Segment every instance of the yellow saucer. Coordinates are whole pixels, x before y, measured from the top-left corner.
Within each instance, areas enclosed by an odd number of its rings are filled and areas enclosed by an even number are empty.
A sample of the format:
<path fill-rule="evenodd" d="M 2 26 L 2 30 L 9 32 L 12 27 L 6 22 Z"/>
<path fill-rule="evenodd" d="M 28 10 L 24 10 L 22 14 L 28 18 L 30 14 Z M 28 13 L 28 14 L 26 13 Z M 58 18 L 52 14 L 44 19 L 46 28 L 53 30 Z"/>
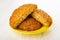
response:
<path fill-rule="evenodd" d="M 51 26 L 42 26 L 40 29 L 33 31 L 26 31 L 18 29 L 15 29 L 11 27 L 12 30 L 18 33 L 27 34 L 38 34 L 44 32 L 50 27 L 51 27 L 52 24 L 53 22 L 49 25 Z M 52 19 L 52 18 L 51 17 L 51 19 Z"/>
<path fill-rule="evenodd" d="M 47 30 L 49 27 L 45 26 L 43 26 L 43 27 L 37 30 L 33 31 L 25 31 L 17 29 L 14 29 L 12 28 L 15 32 L 25 34 L 36 34 L 41 33 Z"/>
<path fill-rule="evenodd" d="M 27 34 L 38 34 L 44 32 L 50 27 L 51 27 L 52 23 L 51 24 L 50 26 L 42 26 L 40 29 L 33 31 L 26 31 L 18 29 L 15 29 L 11 27 L 12 30 L 18 33 Z"/>

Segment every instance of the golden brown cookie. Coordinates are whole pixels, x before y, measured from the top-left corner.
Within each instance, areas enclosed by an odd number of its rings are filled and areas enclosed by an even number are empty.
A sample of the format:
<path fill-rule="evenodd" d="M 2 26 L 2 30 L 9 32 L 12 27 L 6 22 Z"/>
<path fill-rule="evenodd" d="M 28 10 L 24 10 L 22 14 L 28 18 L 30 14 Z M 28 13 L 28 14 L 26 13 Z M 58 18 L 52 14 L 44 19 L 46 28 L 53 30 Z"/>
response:
<path fill-rule="evenodd" d="M 34 11 L 37 7 L 37 5 L 33 4 L 25 4 L 19 7 L 20 8 L 15 9 L 10 18 L 10 26 L 14 28 L 16 28 L 25 18 L 26 20 L 26 17 Z"/>
<path fill-rule="evenodd" d="M 33 18 L 28 18 L 22 22 L 22 23 L 17 27 L 21 30 L 31 31 L 39 29 L 42 27 L 42 24 L 38 22 L 38 21 Z"/>
<path fill-rule="evenodd" d="M 51 18 L 47 13 L 40 9 L 41 10 L 37 9 L 31 14 L 33 18 L 34 18 L 38 21 L 42 23 L 43 25 L 48 26 L 52 23 L 52 19 Z"/>

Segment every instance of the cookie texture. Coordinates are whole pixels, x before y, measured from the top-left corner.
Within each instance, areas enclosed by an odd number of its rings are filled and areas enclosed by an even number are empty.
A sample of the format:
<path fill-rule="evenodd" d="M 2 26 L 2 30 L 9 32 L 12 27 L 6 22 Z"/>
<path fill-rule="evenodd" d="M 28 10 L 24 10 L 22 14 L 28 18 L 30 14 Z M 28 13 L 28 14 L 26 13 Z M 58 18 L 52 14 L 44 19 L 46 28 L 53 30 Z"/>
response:
<path fill-rule="evenodd" d="M 33 12 L 37 7 L 37 5 L 33 4 L 25 4 L 21 6 L 16 9 L 15 9 L 10 18 L 10 26 L 14 28 L 16 28 L 23 20 L 27 18 L 27 16 Z"/>
<path fill-rule="evenodd" d="M 33 18 L 28 18 L 22 22 L 22 23 L 17 27 L 22 30 L 31 31 L 39 29 L 42 27 L 42 24 L 38 22 L 38 21 Z"/>
<path fill-rule="evenodd" d="M 52 22 L 51 18 L 47 13 L 40 9 L 37 9 L 31 14 L 33 18 L 34 18 L 41 23 L 46 26 L 49 26 Z"/>

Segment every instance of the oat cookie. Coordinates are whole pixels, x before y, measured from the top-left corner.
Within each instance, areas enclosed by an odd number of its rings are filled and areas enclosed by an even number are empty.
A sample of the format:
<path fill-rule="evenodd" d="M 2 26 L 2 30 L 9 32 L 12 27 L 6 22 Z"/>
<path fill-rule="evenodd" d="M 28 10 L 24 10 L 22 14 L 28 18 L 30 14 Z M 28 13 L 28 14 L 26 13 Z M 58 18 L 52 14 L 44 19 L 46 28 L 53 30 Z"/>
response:
<path fill-rule="evenodd" d="M 41 23 L 46 26 L 48 26 L 52 23 L 52 19 L 51 18 L 47 13 L 40 9 L 37 9 L 31 14 L 33 18 L 34 18 Z"/>
<path fill-rule="evenodd" d="M 37 7 L 37 5 L 33 4 L 25 4 L 19 7 L 20 8 L 15 9 L 10 18 L 10 26 L 14 28 L 16 28 L 25 18 L 26 20 L 26 17 L 34 11 Z"/>
<path fill-rule="evenodd" d="M 27 18 L 26 20 L 21 23 L 18 27 L 18 28 L 22 30 L 31 31 L 39 29 L 42 27 L 42 24 L 38 22 L 38 21 L 33 18 Z"/>

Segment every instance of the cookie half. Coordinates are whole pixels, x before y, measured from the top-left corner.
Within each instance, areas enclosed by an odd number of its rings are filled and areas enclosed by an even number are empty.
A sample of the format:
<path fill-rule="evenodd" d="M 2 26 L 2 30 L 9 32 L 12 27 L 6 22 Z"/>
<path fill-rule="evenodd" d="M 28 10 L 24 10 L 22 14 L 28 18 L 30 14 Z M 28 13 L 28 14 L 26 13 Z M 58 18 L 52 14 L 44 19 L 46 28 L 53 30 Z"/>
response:
<path fill-rule="evenodd" d="M 52 23 L 52 19 L 51 18 L 47 13 L 40 9 L 37 9 L 31 14 L 33 18 L 34 18 L 41 23 L 46 26 L 48 26 Z"/>
<path fill-rule="evenodd" d="M 37 5 L 33 4 L 25 4 L 19 7 L 20 8 L 15 9 L 10 18 L 10 26 L 14 28 L 16 28 L 23 20 L 27 18 L 27 16 L 33 12 L 37 7 Z"/>
<path fill-rule="evenodd" d="M 31 17 L 29 18 L 28 18 L 19 25 L 18 27 L 20 30 L 29 31 L 37 30 L 41 28 L 42 26 L 42 24 L 40 23 L 35 19 Z"/>

